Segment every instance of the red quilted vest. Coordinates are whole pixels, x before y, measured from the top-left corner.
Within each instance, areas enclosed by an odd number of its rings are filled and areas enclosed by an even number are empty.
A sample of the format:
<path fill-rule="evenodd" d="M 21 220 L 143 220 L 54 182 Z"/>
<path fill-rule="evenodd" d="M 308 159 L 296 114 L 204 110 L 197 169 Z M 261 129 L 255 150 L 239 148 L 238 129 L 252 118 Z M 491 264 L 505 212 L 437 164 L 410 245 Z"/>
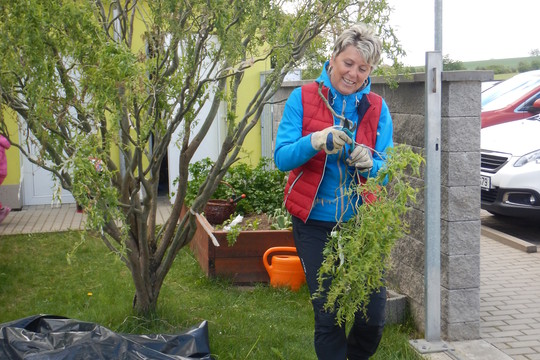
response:
<path fill-rule="evenodd" d="M 303 165 L 293 170 L 289 173 L 288 181 L 285 187 L 284 198 L 286 208 L 293 215 L 306 222 L 311 211 L 319 186 L 324 175 L 326 160 L 326 153 L 322 150 Z M 313 82 L 302 87 L 302 98 L 303 114 L 302 137 L 314 132 L 334 125 L 333 116 L 318 94 L 318 82 Z M 374 93 L 367 93 L 358 106 L 359 118 L 359 123 L 356 135 L 356 142 L 374 148 L 377 135 L 377 129 L 382 106 L 382 98 Z M 328 87 L 323 87 L 322 91 L 324 96 L 328 99 Z"/>

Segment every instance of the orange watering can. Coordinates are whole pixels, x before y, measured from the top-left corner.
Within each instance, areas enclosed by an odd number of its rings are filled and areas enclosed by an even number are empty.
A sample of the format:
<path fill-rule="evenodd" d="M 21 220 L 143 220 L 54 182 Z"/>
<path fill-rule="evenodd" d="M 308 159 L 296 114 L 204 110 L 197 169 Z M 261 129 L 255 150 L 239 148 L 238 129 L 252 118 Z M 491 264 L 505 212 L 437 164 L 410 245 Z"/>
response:
<path fill-rule="evenodd" d="M 271 247 L 264 253 L 263 258 L 264 265 L 270 277 L 270 283 L 273 287 L 284 286 L 291 288 L 294 291 L 298 290 L 305 281 L 305 276 L 300 259 L 297 255 L 296 247 Z M 284 255 L 283 252 L 289 253 L 293 253 L 296 255 Z M 272 256 L 271 265 L 268 260 Z"/>

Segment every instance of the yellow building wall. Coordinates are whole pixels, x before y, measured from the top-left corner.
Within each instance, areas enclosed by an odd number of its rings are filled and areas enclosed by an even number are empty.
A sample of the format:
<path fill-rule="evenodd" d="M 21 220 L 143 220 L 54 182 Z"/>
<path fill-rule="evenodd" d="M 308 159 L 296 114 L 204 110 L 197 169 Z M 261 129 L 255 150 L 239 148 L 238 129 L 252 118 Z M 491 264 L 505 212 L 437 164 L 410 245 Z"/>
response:
<path fill-rule="evenodd" d="M 261 73 L 270 70 L 270 61 L 265 62 L 259 62 L 245 72 L 243 81 L 238 90 L 238 101 L 237 114 L 239 119 L 243 115 L 255 93 L 260 87 Z M 245 162 L 251 165 L 256 166 L 262 156 L 261 141 L 261 130 L 260 119 L 254 128 L 247 135 L 242 147 L 244 154 L 241 154 L 241 161 Z M 243 156 L 246 153 L 248 157 Z"/>

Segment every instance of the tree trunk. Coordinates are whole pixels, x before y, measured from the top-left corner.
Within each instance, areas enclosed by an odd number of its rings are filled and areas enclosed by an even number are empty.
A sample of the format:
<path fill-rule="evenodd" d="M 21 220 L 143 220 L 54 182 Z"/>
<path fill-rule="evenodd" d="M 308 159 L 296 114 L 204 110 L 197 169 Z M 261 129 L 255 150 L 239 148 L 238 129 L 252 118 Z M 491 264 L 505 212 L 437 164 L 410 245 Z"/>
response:
<path fill-rule="evenodd" d="M 134 297 L 133 302 L 133 308 L 136 313 L 144 317 L 147 317 L 155 313 L 157 309 L 157 304 L 161 287 L 156 289 L 150 284 L 142 284 L 144 285 L 148 285 L 141 288 L 136 288 Z"/>

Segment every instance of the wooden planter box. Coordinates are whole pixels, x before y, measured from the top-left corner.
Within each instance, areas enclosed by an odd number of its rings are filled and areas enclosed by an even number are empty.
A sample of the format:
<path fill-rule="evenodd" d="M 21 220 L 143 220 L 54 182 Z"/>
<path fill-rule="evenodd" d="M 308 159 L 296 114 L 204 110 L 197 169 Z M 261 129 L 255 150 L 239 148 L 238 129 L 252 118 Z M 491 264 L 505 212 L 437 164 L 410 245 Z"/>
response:
<path fill-rule="evenodd" d="M 242 285 L 260 282 L 269 282 L 269 277 L 263 263 L 263 255 L 268 248 L 279 246 L 295 246 L 291 230 L 269 230 L 241 231 L 234 246 L 229 246 L 226 236 L 227 231 L 217 230 L 208 222 L 204 216 L 197 214 L 197 231 L 190 244 L 191 248 L 201 267 L 209 278 L 224 277 L 232 280 L 234 284 Z"/>

